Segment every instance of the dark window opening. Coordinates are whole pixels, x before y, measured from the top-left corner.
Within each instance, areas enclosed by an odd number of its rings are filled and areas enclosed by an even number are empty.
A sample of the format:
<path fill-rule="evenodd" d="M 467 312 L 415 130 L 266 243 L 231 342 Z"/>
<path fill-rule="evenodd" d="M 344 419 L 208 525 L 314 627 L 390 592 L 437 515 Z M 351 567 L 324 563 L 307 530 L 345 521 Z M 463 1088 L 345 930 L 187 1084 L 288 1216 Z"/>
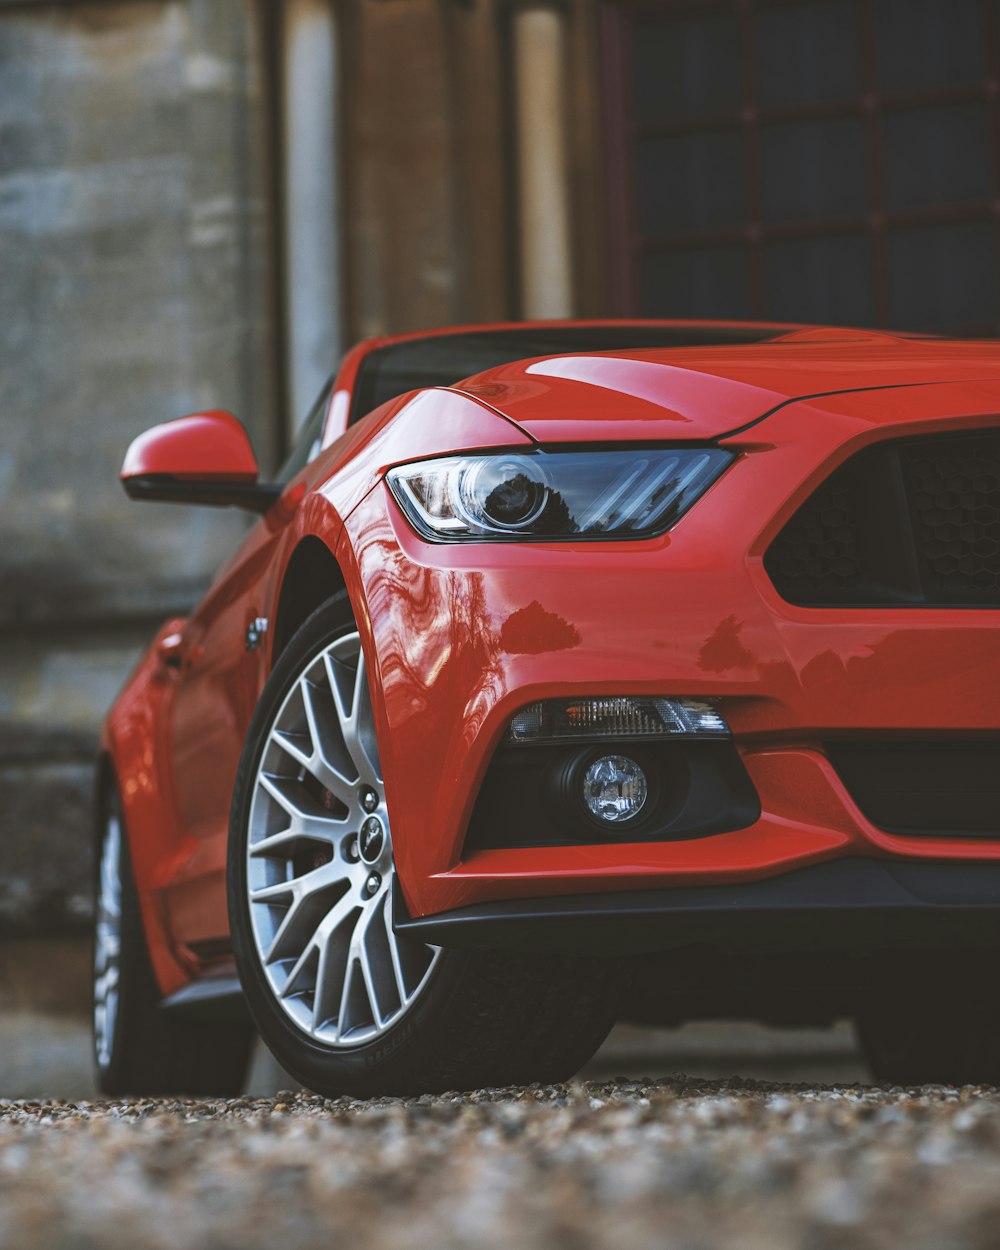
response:
<path fill-rule="evenodd" d="M 606 0 L 604 34 L 613 277 L 617 310 L 622 315 L 777 318 L 975 335 L 1000 334 L 1000 0 Z"/>

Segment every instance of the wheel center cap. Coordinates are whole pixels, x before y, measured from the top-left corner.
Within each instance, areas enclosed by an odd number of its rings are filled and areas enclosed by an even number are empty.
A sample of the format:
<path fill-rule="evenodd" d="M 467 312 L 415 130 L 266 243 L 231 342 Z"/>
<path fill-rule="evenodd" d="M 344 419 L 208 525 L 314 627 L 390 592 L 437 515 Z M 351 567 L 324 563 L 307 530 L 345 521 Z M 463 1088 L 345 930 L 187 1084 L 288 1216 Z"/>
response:
<path fill-rule="evenodd" d="M 361 857 L 366 864 L 374 864 L 380 859 L 385 843 L 385 833 L 381 822 L 376 816 L 370 816 L 362 824 L 359 835 L 359 849 Z"/>

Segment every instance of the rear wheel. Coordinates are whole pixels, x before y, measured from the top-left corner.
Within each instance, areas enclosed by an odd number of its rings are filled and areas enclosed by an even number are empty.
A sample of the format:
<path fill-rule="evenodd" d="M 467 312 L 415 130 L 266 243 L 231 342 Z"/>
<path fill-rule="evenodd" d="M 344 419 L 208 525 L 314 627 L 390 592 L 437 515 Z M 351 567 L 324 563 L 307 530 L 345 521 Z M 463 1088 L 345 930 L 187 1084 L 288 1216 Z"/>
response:
<path fill-rule="evenodd" d="M 249 1023 L 221 1023 L 173 1018 L 162 1011 L 161 996 L 149 958 L 131 867 L 126 833 L 117 791 L 113 790 L 104 804 L 99 830 L 93 972 L 93 1045 L 98 1091 L 106 1095 L 152 1095 L 232 1096 L 241 1092 L 248 1071 L 254 1037 Z"/>
<path fill-rule="evenodd" d="M 252 722 L 235 789 L 229 854 L 231 930 L 244 990 L 260 1032 L 282 1066 L 309 1087 L 324 1094 L 408 1093 L 564 1078 L 573 1074 L 601 1043 L 612 1022 L 607 970 L 599 961 L 475 955 L 433 948 L 394 932 L 392 826 L 397 818 L 387 810 L 364 655 L 346 596 L 341 594 L 316 611 L 291 640 L 275 667 Z"/>

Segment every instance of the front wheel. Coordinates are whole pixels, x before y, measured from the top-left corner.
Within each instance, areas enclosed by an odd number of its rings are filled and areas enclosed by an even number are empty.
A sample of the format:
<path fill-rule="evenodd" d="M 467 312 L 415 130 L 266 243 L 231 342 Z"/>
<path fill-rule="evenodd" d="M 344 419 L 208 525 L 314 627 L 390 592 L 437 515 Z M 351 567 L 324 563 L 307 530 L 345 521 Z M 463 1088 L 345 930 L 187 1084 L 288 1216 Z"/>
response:
<path fill-rule="evenodd" d="M 562 1079 L 573 1074 L 595 1051 L 613 1022 L 608 973 L 600 961 L 475 955 L 432 948 L 394 931 L 392 824 L 386 803 L 364 654 L 346 595 L 340 594 L 318 609 L 293 637 L 276 665 L 254 716 L 240 766 L 233 801 L 229 854 L 230 921 L 241 980 L 258 1029 L 282 1066 L 317 1093 L 364 1096 Z"/>

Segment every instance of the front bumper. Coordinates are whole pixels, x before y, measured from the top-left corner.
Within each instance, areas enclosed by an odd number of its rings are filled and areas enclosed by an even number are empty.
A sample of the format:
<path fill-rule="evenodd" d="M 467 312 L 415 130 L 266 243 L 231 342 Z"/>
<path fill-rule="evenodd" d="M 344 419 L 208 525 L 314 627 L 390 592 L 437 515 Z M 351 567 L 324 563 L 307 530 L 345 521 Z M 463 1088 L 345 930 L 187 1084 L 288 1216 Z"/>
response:
<path fill-rule="evenodd" d="M 736 884 L 563 896 L 545 899 L 518 899 L 481 903 L 417 919 L 410 917 L 398 887 L 394 901 L 394 929 L 430 944 L 449 948 L 611 956 L 650 953 L 703 944 L 729 950 L 796 950 L 849 951 L 892 947 L 979 948 L 1000 946 L 1000 863 L 938 864 L 881 861 L 852 857 L 802 868 L 764 880 Z"/>
<path fill-rule="evenodd" d="M 975 382 L 860 392 L 790 405 L 727 444 L 742 457 L 667 536 L 638 543 L 431 546 L 412 534 L 384 486 L 373 491 L 348 518 L 341 551 L 377 690 L 378 728 L 398 873 L 410 918 L 420 918 L 491 902 L 626 892 L 638 904 L 641 891 L 755 882 L 842 857 L 946 862 L 1000 862 L 1000 818 L 996 838 L 905 837 L 876 828 L 851 799 L 823 748 L 831 741 L 995 739 L 1000 730 L 1000 614 L 984 609 L 800 609 L 782 602 L 765 574 L 762 557 L 772 538 L 817 483 L 847 457 L 875 440 L 999 423 L 1000 387 Z M 680 841 L 464 851 L 469 818 L 487 767 L 512 713 L 534 699 L 607 693 L 680 695 L 714 699 L 725 717 L 762 806 L 759 818 L 743 829 Z"/>

